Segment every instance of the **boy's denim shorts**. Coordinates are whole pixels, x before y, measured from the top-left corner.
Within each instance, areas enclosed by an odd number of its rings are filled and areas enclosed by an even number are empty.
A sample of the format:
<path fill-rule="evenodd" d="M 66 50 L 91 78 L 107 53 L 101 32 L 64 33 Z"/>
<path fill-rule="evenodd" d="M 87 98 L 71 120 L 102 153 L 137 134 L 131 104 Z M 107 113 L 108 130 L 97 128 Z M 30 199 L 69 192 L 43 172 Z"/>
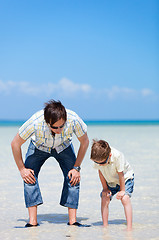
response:
<path fill-rule="evenodd" d="M 133 191 L 134 185 L 134 177 L 132 179 L 128 179 L 125 183 L 125 195 L 129 195 L 127 196 L 131 197 Z M 120 185 L 117 184 L 116 187 L 110 187 L 108 184 L 108 189 L 111 191 L 112 195 L 110 196 L 110 200 L 112 200 L 112 198 L 116 193 L 120 191 Z M 102 196 L 102 193 L 99 195 Z M 134 174 L 132 175 L 134 176 Z"/>
<path fill-rule="evenodd" d="M 25 167 L 34 170 L 34 176 L 36 180 L 35 184 L 28 184 L 24 182 L 24 193 L 26 206 L 27 208 L 33 206 L 39 205 L 43 203 L 43 202 L 38 182 L 38 175 L 42 166 L 46 160 L 50 157 L 54 157 L 57 161 L 62 171 L 64 176 L 64 180 L 62 193 L 61 196 L 60 205 L 71 208 L 76 209 L 78 208 L 79 195 L 79 191 L 80 185 L 78 184 L 74 185 L 76 186 L 71 186 L 70 181 L 68 177 L 68 173 L 73 167 L 75 163 L 76 159 L 76 158 L 72 144 L 64 150 L 58 154 L 55 149 L 52 149 L 51 153 L 45 152 L 38 149 L 35 146 L 31 140 L 26 156 Z"/>

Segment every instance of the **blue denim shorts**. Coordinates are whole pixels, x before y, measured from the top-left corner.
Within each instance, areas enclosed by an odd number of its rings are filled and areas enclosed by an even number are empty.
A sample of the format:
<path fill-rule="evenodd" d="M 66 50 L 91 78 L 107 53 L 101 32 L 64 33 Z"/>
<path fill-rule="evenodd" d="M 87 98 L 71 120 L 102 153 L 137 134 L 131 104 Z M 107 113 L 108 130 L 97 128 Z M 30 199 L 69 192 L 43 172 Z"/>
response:
<path fill-rule="evenodd" d="M 125 195 L 129 195 L 127 196 L 131 197 L 133 191 L 134 185 L 134 174 L 132 179 L 128 179 L 125 183 Z M 107 184 L 108 185 L 108 189 L 111 191 L 112 195 L 110 196 L 110 200 L 112 200 L 112 198 L 116 193 L 120 191 L 120 185 L 117 184 L 116 187 L 111 187 Z M 102 196 L 102 193 L 99 195 Z"/>
<path fill-rule="evenodd" d="M 60 205 L 71 208 L 76 209 L 78 208 L 79 195 L 79 191 L 80 185 L 78 184 L 74 185 L 76 186 L 71 186 L 70 181 L 68 177 L 68 173 L 73 167 L 75 163 L 76 159 L 76 158 L 72 144 L 60 153 L 57 153 L 55 149 L 52 149 L 51 153 L 45 152 L 38 149 L 35 146 L 31 140 L 26 156 L 25 167 L 34 170 L 36 180 L 35 184 L 28 184 L 24 182 L 24 192 L 26 207 L 29 207 L 42 204 L 43 202 L 38 181 L 38 175 L 42 166 L 49 157 L 54 157 L 57 161 L 62 171 L 64 176 L 64 180 L 62 193 L 61 196 Z"/>

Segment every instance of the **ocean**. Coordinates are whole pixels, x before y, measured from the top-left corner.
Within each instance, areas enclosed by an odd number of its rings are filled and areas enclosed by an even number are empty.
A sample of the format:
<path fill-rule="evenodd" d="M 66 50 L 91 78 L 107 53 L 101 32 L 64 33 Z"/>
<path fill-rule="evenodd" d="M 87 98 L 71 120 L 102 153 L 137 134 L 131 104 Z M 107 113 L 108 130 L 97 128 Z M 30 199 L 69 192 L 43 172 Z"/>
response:
<path fill-rule="evenodd" d="M 96 125 L 95 126 L 103 125 L 101 126 L 110 125 L 159 125 L 159 120 L 84 120 L 85 123 L 90 126 L 90 125 L 92 126 Z M 0 120 L 0 126 L 21 126 L 25 121 L 26 120 Z"/>
<path fill-rule="evenodd" d="M 67 209 L 59 205 L 63 181 L 63 177 L 59 167 L 55 159 L 51 158 L 47 160 L 42 169 L 39 176 L 39 182 L 43 198 L 44 204 L 38 207 L 38 217 L 39 227 L 26 229 L 24 226 L 28 220 L 28 212 L 24 205 L 23 188 L 23 183 L 18 170 L 15 164 L 12 154 L 10 144 L 18 129 L 22 122 L 7 123 L 0 121 L 0 167 L 1 171 L 0 186 L 1 191 L 0 198 L 0 239 L 24 239 L 30 239 L 34 240 L 57 239 L 85 240 L 89 239 L 94 240 L 116 240 L 124 239 L 135 240 L 140 239 L 155 240 L 159 239 L 159 194 L 159 121 L 134 122 L 130 121 L 126 122 L 107 122 L 85 121 L 88 125 L 88 135 L 90 140 L 90 144 L 87 152 L 82 164 L 81 179 L 80 202 L 77 217 L 78 221 L 85 224 L 91 224 L 91 228 L 82 228 L 67 226 L 68 218 Z M 127 232 L 124 211 L 120 201 L 114 197 L 110 204 L 109 211 L 109 224 L 108 228 L 103 228 L 102 224 L 100 208 L 100 193 L 102 189 L 97 172 L 92 166 L 93 165 L 90 159 L 90 151 L 92 139 L 104 139 L 110 143 L 110 145 L 123 152 L 128 161 L 133 168 L 135 173 L 135 185 L 131 200 L 133 208 L 133 228 L 132 232 Z M 77 154 L 79 144 L 75 136 L 73 140 L 75 151 Z M 24 158 L 25 154 L 29 142 L 26 142 L 22 148 Z"/>

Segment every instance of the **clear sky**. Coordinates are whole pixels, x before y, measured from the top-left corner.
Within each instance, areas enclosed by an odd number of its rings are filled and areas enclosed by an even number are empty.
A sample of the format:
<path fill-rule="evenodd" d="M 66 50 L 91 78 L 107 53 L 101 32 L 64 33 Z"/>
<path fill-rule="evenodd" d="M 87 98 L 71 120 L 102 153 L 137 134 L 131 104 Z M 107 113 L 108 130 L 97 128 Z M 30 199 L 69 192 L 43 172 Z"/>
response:
<path fill-rule="evenodd" d="M 86 120 L 102 120 L 159 119 L 159 0 L 153 0 L 35 0 L 0 0 L 0 114 L 0 119 L 27 119 L 35 112 L 43 108 L 45 102 L 50 99 L 61 100 L 65 107 L 73 110 Z"/>

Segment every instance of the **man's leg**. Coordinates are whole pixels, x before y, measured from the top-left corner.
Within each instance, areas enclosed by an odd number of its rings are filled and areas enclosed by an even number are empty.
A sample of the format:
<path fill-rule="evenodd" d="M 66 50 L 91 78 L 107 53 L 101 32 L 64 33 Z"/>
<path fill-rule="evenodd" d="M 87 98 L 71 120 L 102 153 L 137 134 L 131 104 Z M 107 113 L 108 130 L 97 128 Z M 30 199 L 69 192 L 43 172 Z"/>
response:
<path fill-rule="evenodd" d="M 52 152 L 53 156 L 55 157 L 59 164 L 64 176 L 64 181 L 61 199 L 60 204 L 63 206 L 68 207 L 69 221 L 70 224 L 72 224 L 76 222 L 76 215 L 78 206 L 79 196 L 79 184 L 74 185 L 76 186 L 71 186 L 70 181 L 70 180 L 68 177 L 68 173 L 73 167 L 75 163 L 76 159 L 76 158 L 72 145 L 71 145 L 59 154 L 54 149 Z"/>
<path fill-rule="evenodd" d="M 71 225 L 76 222 L 76 217 L 77 209 L 69 208 L 68 208 L 69 222 L 70 226 Z"/>
<path fill-rule="evenodd" d="M 49 156 L 50 156 L 49 153 L 46 153 L 37 149 L 36 148 L 32 142 L 31 142 L 29 146 L 28 151 L 26 155 L 25 167 L 34 170 L 34 176 L 36 179 L 36 180 L 35 184 L 28 184 L 24 182 L 24 192 L 26 207 L 28 208 L 29 216 L 29 224 L 33 225 L 37 225 L 37 206 L 43 203 L 41 194 L 38 182 L 38 175 L 41 168 L 44 163 Z"/>
<path fill-rule="evenodd" d="M 29 223 L 34 226 L 38 225 L 37 224 L 37 206 L 31 206 L 33 207 L 28 207 L 29 219 Z"/>

